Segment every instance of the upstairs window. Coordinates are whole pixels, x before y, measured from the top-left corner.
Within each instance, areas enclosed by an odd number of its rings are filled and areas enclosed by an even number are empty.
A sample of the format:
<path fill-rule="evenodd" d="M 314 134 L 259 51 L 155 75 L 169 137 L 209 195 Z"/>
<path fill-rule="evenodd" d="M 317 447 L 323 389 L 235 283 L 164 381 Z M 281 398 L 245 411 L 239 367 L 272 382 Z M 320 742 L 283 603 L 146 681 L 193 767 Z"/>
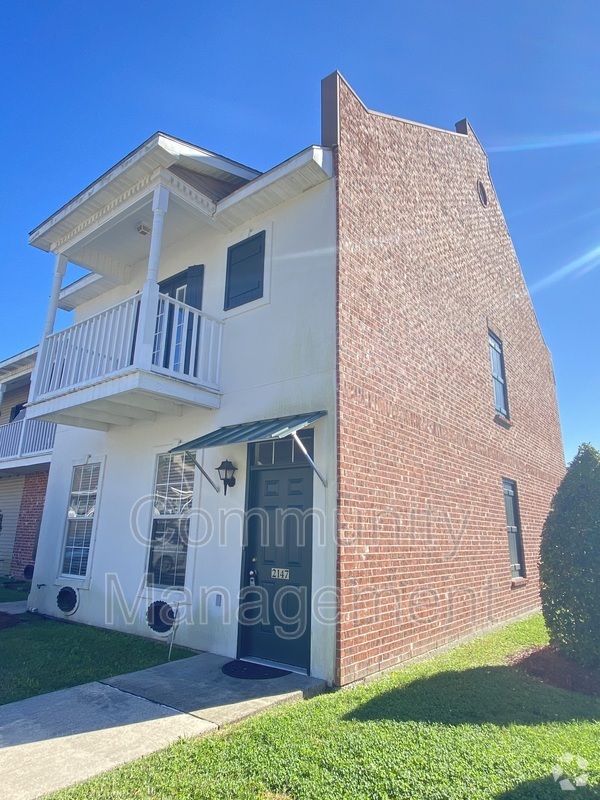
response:
<path fill-rule="evenodd" d="M 162 281 L 159 285 L 159 290 L 161 294 L 166 295 L 180 302 L 185 303 L 199 310 L 202 308 L 204 265 L 194 265 L 181 272 Z"/>
<path fill-rule="evenodd" d="M 493 333 L 489 332 L 489 343 L 491 362 L 491 367 L 493 382 L 495 411 L 508 419 L 509 415 L 504 360 L 502 341 L 497 337 Z"/>
<path fill-rule="evenodd" d="M 226 281 L 224 310 L 237 307 L 263 297 L 264 283 L 265 239 L 267 233 L 263 231 L 251 237 L 228 248 Z"/>
<path fill-rule="evenodd" d="M 522 535 L 516 488 L 516 484 L 512 480 L 504 479 L 503 484 L 508 537 L 509 545 L 510 563 L 511 574 L 513 578 L 521 578 L 525 577 L 525 567 L 524 563 Z"/>

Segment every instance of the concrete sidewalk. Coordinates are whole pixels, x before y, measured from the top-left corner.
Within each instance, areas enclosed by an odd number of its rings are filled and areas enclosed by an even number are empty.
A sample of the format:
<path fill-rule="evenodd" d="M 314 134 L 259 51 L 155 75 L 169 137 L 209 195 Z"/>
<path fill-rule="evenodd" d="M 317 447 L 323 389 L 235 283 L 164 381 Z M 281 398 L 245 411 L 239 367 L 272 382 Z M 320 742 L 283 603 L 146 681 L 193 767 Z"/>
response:
<path fill-rule="evenodd" d="M 165 747 L 180 738 L 202 735 L 281 703 L 314 695 L 325 689 L 325 682 L 292 673 L 278 678 L 263 680 L 242 680 L 225 676 L 220 669 L 230 659 L 206 653 L 137 672 L 32 698 L 0 707 L 0 771 L 3 798 L 7 800 L 30 800 L 71 785 Z"/>
<path fill-rule="evenodd" d="M 0 613 L 6 613 L 12 615 L 16 615 L 26 613 L 27 609 L 27 600 L 20 601 L 12 601 L 0 603 Z"/>

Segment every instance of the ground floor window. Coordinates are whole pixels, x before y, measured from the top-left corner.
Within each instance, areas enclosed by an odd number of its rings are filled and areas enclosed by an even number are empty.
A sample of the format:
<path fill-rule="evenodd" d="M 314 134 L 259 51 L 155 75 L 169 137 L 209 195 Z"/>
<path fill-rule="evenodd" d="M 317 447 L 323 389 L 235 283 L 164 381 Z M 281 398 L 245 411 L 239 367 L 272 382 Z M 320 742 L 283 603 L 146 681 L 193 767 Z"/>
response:
<path fill-rule="evenodd" d="M 503 484 L 510 558 L 511 564 L 510 563 L 511 573 L 513 578 L 525 577 L 525 567 L 524 563 L 522 535 L 517 494 L 515 482 L 504 478 Z"/>
<path fill-rule="evenodd" d="M 189 517 L 192 507 L 195 472 L 194 454 L 190 452 L 158 455 L 155 485 L 152 525 L 147 577 L 148 585 L 160 587 L 183 587 L 185 582 L 189 533 Z"/>
<path fill-rule="evenodd" d="M 86 576 L 95 514 L 100 472 L 100 463 L 74 466 L 73 471 L 67 519 L 67 526 L 62 568 L 62 574 L 81 577 Z"/>

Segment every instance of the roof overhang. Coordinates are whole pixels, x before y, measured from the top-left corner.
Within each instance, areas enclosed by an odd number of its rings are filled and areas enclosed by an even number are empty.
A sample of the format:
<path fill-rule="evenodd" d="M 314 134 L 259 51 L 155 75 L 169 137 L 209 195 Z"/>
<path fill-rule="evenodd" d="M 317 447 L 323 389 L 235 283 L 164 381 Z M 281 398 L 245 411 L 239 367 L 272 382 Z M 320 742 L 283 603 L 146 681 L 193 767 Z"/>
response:
<path fill-rule="evenodd" d="M 293 157 L 263 174 L 218 202 L 216 206 L 215 218 L 228 228 L 232 229 L 252 218 L 332 178 L 334 173 L 333 154 L 330 149 L 317 146 L 311 146 Z"/>
<path fill-rule="evenodd" d="M 99 296 L 120 283 L 114 278 L 94 273 L 90 273 L 70 284 L 61 290 L 59 297 L 59 308 L 68 311 L 72 311 L 80 305 Z"/>
<path fill-rule="evenodd" d="M 51 249 L 64 253 L 71 262 L 87 269 L 92 273 L 62 290 L 59 306 L 67 311 L 100 295 L 114 286 L 129 282 L 129 266 L 147 258 L 150 237 L 139 236 L 138 225 L 143 222 L 148 231 L 152 224 L 152 193 L 158 185 L 166 186 L 170 198 L 163 231 L 163 247 L 167 247 L 195 230 L 210 229 L 225 233 L 288 200 L 330 179 L 333 175 L 333 155 L 330 149 L 312 146 L 283 163 L 245 183 L 219 201 L 212 200 L 184 180 L 181 169 L 177 174 L 161 166 L 116 197 L 68 230 L 57 223 L 50 238 L 61 233 L 61 238 L 52 242 Z"/>
<path fill-rule="evenodd" d="M 24 375 L 28 375 L 33 371 L 37 356 L 38 346 L 35 346 L 0 362 L 0 383 L 6 383 Z"/>
<path fill-rule="evenodd" d="M 159 169 L 165 169 L 175 164 L 191 171 L 224 181 L 231 181 L 236 187 L 240 180 L 249 181 L 259 176 L 260 172 L 201 148 L 159 132 L 137 148 L 32 231 L 29 238 L 30 244 L 46 251 L 54 250 L 57 241 L 109 204 L 116 202 Z"/>

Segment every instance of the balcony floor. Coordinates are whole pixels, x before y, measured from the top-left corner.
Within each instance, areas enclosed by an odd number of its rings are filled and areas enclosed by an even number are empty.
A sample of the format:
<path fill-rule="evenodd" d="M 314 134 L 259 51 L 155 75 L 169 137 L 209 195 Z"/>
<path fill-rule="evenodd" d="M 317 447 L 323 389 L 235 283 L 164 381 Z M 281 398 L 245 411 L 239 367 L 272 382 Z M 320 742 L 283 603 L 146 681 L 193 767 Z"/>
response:
<path fill-rule="evenodd" d="M 138 421 L 154 421 L 160 413 L 179 417 L 185 407 L 215 409 L 220 405 L 220 393 L 184 381 L 139 370 L 133 370 L 83 387 L 58 392 L 51 397 L 45 397 L 27 407 L 28 418 L 39 418 L 73 426 L 107 431 L 111 426 L 129 426 Z"/>
<path fill-rule="evenodd" d="M 27 456 L 0 459 L 0 474 L 4 477 L 13 474 L 27 474 L 48 471 L 52 455 L 51 451 L 46 453 Z"/>

